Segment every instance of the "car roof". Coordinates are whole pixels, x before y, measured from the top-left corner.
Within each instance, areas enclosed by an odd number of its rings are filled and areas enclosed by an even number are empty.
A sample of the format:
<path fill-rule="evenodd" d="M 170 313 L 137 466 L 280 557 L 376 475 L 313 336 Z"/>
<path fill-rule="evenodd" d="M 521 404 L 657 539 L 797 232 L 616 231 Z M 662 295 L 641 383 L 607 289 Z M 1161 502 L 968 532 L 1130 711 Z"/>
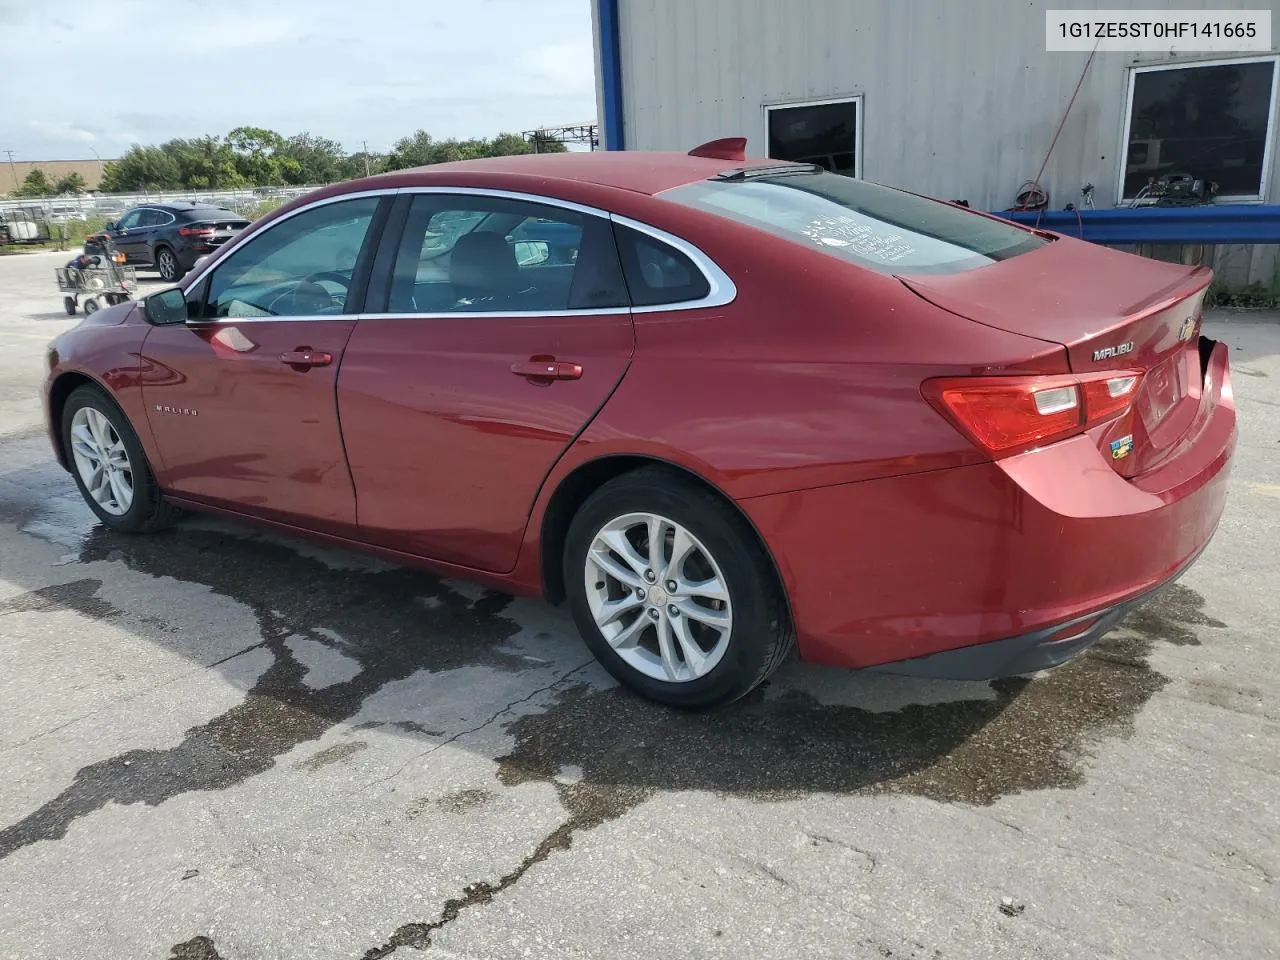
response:
<path fill-rule="evenodd" d="M 170 212 L 183 212 L 195 210 L 215 210 L 226 213 L 234 214 L 235 212 L 212 203 L 193 201 L 172 201 L 160 203 L 140 203 L 133 209 L 155 209 Z"/>
<path fill-rule="evenodd" d="M 697 157 L 685 153 L 646 151 L 592 151 L 517 155 L 440 163 L 399 171 L 392 175 L 400 186 L 431 183 L 435 175 L 465 173 L 534 176 L 551 180 L 584 182 L 651 195 L 685 184 L 709 178 L 725 171 L 753 167 L 782 165 L 779 161 L 762 158 L 750 158 L 745 161 Z"/>

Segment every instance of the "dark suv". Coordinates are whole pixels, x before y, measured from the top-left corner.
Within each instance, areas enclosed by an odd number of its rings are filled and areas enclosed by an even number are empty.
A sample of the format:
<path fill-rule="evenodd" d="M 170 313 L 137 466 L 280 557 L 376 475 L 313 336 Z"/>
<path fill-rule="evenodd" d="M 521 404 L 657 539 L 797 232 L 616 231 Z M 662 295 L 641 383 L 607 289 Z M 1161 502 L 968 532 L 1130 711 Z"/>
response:
<path fill-rule="evenodd" d="M 127 263 L 155 267 L 164 281 L 175 282 L 187 273 L 198 259 L 211 253 L 249 225 L 250 221 L 231 211 L 213 206 L 189 202 L 171 202 L 136 207 L 126 212 L 119 220 L 105 224 L 103 233 L 110 237 L 117 251 L 125 255 Z M 100 253 L 99 235 L 86 239 L 85 253 Z"/>

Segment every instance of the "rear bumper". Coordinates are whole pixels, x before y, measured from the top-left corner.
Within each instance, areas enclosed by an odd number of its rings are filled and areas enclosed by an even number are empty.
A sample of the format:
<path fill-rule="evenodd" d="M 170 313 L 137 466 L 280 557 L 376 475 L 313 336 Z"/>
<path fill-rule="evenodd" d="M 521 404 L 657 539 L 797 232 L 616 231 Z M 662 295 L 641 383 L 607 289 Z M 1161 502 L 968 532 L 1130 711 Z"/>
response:
<path fill-rule="evenodd" d="M 1105 609 L 1017 636 L 872 667 L 873 671 L 918 678 L 975 681 L 984 681 L 1025 675 L 1059 666 L 1078 656 L 1099 641 L 1136 608 L 1153 599 L 1174 583 L 1198 557 L 1198 553 L 1177 572 L 1151 590 Z"/>
<path fill-rule="evenodd" d="M 1236 419 L 1225 344 L 1215 345 L 1202 402 L 1176 459 L 1132 481 L 1118 475 L 1088 435 L 999 461 L 738 501 L 772 549 L 788 593 L 801 656 L 813 662 L 860 668 L 926 658 L 948 651 L 970 651 L 974 666 L 952 657 L 946 676 L 1023 672 L 1066 660 L 1116 624 L 1130 606 L 1186 569 L 1213 536 L 1223 510 L 1236 435 Z M 935 660 L 928 668 L 940 677 L 947 665 Z"/>

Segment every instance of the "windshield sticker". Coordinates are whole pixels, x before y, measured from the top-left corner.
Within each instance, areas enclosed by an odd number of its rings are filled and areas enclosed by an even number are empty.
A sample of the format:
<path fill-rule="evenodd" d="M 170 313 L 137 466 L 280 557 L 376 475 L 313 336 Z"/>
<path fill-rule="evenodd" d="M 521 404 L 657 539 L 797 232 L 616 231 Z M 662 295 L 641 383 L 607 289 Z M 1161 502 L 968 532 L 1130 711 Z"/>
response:
<path fill-rule="evenodd" d="M 862 257 L 889 263 L 899 261 L 916 253 L 915 249 L 902 234 L 892 233 L 884 234 L 852 217 L 846 216 L 814 218 L 802 229 L 802 233 L 817 245 L 848 249 Z"/>

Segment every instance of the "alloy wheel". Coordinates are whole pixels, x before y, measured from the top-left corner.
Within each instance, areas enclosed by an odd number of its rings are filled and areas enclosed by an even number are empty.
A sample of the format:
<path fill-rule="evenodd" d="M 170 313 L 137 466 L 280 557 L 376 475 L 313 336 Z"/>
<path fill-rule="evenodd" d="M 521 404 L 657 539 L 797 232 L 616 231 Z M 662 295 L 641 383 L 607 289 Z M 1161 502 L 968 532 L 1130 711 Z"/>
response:
<path fill-rule="evenodd" d="M 73 459 L 83 486 L 98 506 L 107 514 L 121 516 L 128 512 L 133 502 L 134 494 L 133 469 L 123 440 L 107 416 L 92 407 L 82 406 L 73 415 L 70 433 Z"/>
<path fill-rule="evenodd" d="M 177 274 L 177 263 L 173 253 L 166 249 L 161 249 L 158 255 L 158 271 L 162 279 L 166 281 L 171 281 L 175 279 Z"/>
<path fill-rule="evenodd" d="M 596 534 L 587 553 L 584 570 L 586 593 L 592 617 L 605 640 L 627 665 L 646 676 L 668 682 L 689 682 L 709 674 L 723 658 L 729 646 L 733 622 L 727 581 L 718 563 L 701 541 L 682 525 L 657 514 L 641 512 L 622 515 L 605 524 Z"/>

